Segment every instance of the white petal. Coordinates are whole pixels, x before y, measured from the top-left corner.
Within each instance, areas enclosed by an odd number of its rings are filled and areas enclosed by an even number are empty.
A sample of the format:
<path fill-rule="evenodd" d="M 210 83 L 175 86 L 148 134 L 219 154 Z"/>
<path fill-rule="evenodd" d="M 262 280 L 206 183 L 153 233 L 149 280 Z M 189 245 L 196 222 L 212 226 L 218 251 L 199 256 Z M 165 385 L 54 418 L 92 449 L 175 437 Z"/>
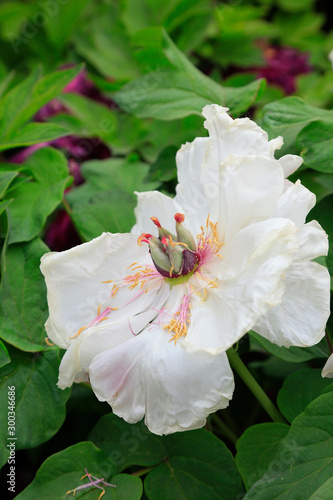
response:
<path fill-rule="evenodd" d="M 135 260 L 145 263 L 150 261 L 149 254 L 146 247 L 139 247 L 136 242 L 137 236 L 129 234 L 115 234 L 105 233 L 99 237 L 89 242 L 60 253 L 50 253 L 43 256 L 41 263 L 41 270 L 45 277 L 47 288 L 47 293 L 49 309 L 49 317 L 45 326 L 50 339 L 61 347 L 68 348 L 71 342 L 67 339 L 76 334 L 79 328 L 88 324 L 96 317 L 98 306 L 107 300 L 110 294 L 110 289 L 112 285 L 100 282 L 112 279 L 121 279 L 129 274 L 128 266 Z M 128 298 L 133 297 L 133 293 L 128 293 Z"/>
<path fill-rule="evenodd" d="M 314 259 L 318 257 L 327 255 L 328 251 L 328 237 L 327 235 L 318 222 L 313 220 L 308 223 L 303 225 L 298 232 L 297 235 L 300 247 L 299 250 L 295 256 L 295 261 L 305 261 Z"/>
<path fill-rule="evenodd" d="M 284 179 L 282 169 L 277 161 L 262 157 L 251 157 L 229 156 L 223 165 L 223 170 L 221 175 L 220 192 L 220 208 L 219 227 L 221 231 L 221 239 L 227 242 L 241 229 L 248 225 L 268 218 L 274 210 L 279 198 L 283 194 Z"/>
<path fill-rule="evenodd" d="M 85 331 L 70 345 L 62 359 L 59 370 L 59 377 L 58 386 L 63 389 L 72 385 L 82 373 L 86 372 L 91 362 L 95 356 L 104 351 L 129 340 L 133 339 L 133 335 L 130 331 L 126 323 L 120 323 L 113 326 L 101 324 L 95 327 Z"/>
<path fill-rule="evenodd" d="M 202 427 L 209 413 L 226 407 L 232 396 L 234 387 L 233 376 L 225 352 L 216 357 L 205 353 L 190 354 L 179 345 L 169 341 L 168 333 L 157 326 L 153 326 L 131 341 L 101 354 L 95 358 L 89 369 L 91 384 L 98 398 L 102 401 L 108 401 L 114 413 L 131 423 L 138 422 L 145 414 L 145 422 L 150 431 L 159 435 Z"/>
<path fill-rule="evenodd" d="M 271 154 L 271 157 L 274 157 L 274 154 L 275 150 L 280 149 L 283 145 L 283 137 L 281 136 L 279 136 L 269 141 L 269 145 Z"/>
<path fill-rule="evenodd" d="M 285 292 L 281 303 L 267 312 L 267 316 L 261 317 L 253 329 L 261 335 L 277 345 L 287 347 L 294 346 L 307 347 L 317 344 L 324 335 L 324 330 L 329 314 L 329 296 L 330 278 L 327 269 L 314 262 L 301 262 L 293 265 L 285 278 Z"/>
<path fill-rule="evenodd" d="M 250 155 L 259 155 L 268 157 L 272 157 L 272 145 L 268 141 L 268 134 L 253 121 L 248 118 L 237 119 L 233 120 L 227 113 L 228 109 L 215 105 L 209 105 L 204 107 L 202 113 L 207 119 L 204 124 L 205 128 L 208 129 L 210 137 L 218 141 L 219 161 L 222 162 L 229 154 Z"/>
<path fill-rule="evenodd" d="M 284 217 L 289 219 L 299 226 L 304 224 L 306 217 L 310 210 L 314 207 L 316 199 L 314 194 L 312 193 L 298 181 L 295 184 L 289 183 L 287 188 L 279 199 L 276 207 L 272 215 L 274 217 Z"/>
<path fill-rule="evenodd" d="M 158 236 L 158 229 L 151 220 L 151 217 L 157 217 L 163 227 L 173 233 L 175 232 L 175 223 L 174 216 L 177 212 L 184 213 L 183 208 L 173 199 L 157 191 L 146 192 L 136 193 L 138 199 L 138 203 L 135 212 L 137 222 L 132 231 L 137 234 L 148 233 Z"/>
<path fill-rule="evenodd" d="M 86 329 L 77 337 L 71 341 L 71 345 L 67 350 L 60 365 L 58 386 L 61 388 L 70 387 L 75 380 L 76 383 L 78 377 L 87 370 L 94 357 L 104 351 L 117 346 L 122 343 L 132 339 L 151 323 L 159 313 L 170 294 L 170 288 L 168 284 L 164 283 L 157 292 L 147 308 L 142 306 L 142 302 L 138 304 L 136 311 L 127 307 L 117 316 L 117 311 L 114 316 L 110 315 L 115 321 L 104 321 L 95 326 Z M 143 298 L 147 295 L 143 293 Z M 138 298 L 134 302 L 138 302 Z"/>
<path fill-rule="evenodd" d="M 284 289 L 283 281 L 285 272 L 292 263 L 294 254 L 298 247 L 294 234 L 296 229 L 292 222 L 282 219 L 273 219 L 248 226 L 240 231 L 230 243 L 220 250 L 223 258 L 218 268 L 218 286 L 209 290 L 206 298 L 202 301 L 198 295 L 192 295 L 191 324 L 186 337 L 181 339 L 182 345 L 190 351 L 204 350 L 213 354 L 226 350 L 241 338 L 247 331 L 251 329 L 260 316 L 264 314 L 272 307 L 280 302 Z"/>
<path fill-rule="evenodd" d="M 289 154 L 282 157 L 278 160 L 284 171 L 285 178 L 289 177 L 289 176 L 297 170 L 304 160 L 298 156 Z"/>
<path fill-rule="evenodd" d="M 219 159 L 218 142 L 210 138 L 196 138 L 193 142 L 183 145 L 177 154 L 176 159 L 178 174 L 178 184 L 176 190 L 177 194 L 175 199 L 184 209 L 192 224 L 191 228 L 196 235 L 200 231 L 200 225 L 205 222 L 210 213 L 213 219 L 217 219 L 218 215 L 219 177 Z"/>
<path fill-rule="evenodd" d="M 333 378 L 333 354 L 331 354 L 326 363 L 322 371 L 322 377 L 324 377 Z"/>

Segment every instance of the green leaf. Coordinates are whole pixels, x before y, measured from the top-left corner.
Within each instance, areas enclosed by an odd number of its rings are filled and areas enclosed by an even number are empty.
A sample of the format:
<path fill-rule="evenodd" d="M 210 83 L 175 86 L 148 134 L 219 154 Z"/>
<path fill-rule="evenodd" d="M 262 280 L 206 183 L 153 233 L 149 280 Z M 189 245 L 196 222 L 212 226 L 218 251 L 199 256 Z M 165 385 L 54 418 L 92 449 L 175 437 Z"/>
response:
<path fill-rule="evenodd" d="M 94 444 L 107 453 L 109 457 L 113 460 L 116 466 L 116 471 L 120 472 L 132 465 L 147 466 L 153 466 L 162 462 L 165 457 L 166 452 L 164 444 L 160 437 L 149 432 L 143 421 L 136 424 L 129 424 L 122 419 L 111 413 L 102 417 L 90 433 L 89 438 Z"/>
<path fill-rule="evenodd" d="M 332 137 L 333 133 L 333 111 L 332 114 L 331 123 L 315 120 L 305 127 L 298 135 L 297 140 L 299 145 L 302 150 L 302 155 L 305 165 L 318 171 L 332 173 L 333 171 L 333 141 Z"/>
<path fill-rule="evenodd" d="M 321 369 L 303 369 L 289 375 L 284 381 L 282 389 L 279 391 L 277 400 L 279 408 L 284 417 L 291 423 L 297 416 L 301 414 L 310 403 L 324 392 L 332 383 L 331 379 L 321 377 Z"/>
<path fill-rule="evenodd" d="M 311 498 L 333 475 L 332 447 L 333 437 L 333 402 L 332 393 L 322 395 L 312 402 L 293 422 L 289 432 L 281 444 L 273 460 L 269 465 L 267 472 L 254 484 L 243 499 L 268 500 L 287 500 Z"/>
<path fill-rule="evenodd" d="M 318 203 L 316 205 L 311 211 L 308 217 L 309 220 L 314 219 L 318 221 L 323 228 L 328 234 L 330 243 L 328 255 L 326 258 L 327 267 L 328 267 L 332 275 L 333 267 L 333 244 L 332 246 L 333 238 L 333 221 L 332 217 L 333 205 L 333 195 L 331 194 L 327 196 Z"/>
<path fill-rule="evenodd" d="M 164 148 L 154 163 L 151 165 L 149 173 L 149 179 L 152 180 L 168 181 L 177 178 L 177 172 L 175 160 L 176 154 L 179 149 L 175 146 L 169 146 Z"/>
<path fill-rule="evenodd" d="M 6 199 L 15 198 L 9 208 L 10 218 L 9 244 L 31 240 L 39 234 L 43 227 L 48 216 L 55 210 L 62 200 L 64 191 L 70 180 L 68 172 L 67 160 L 61 152 L 52 148 L 41 148 L 28 158 L 25 164 L 25 169 L 29 171 L 35 180 L 32 180 L 26 177 L 26 181 L 16 185 L 6 193 Z"/>
<path fill-rule="evenodd" d="M 44 280 L 39 270 L 40 257 L 48 251 L 48 247 L 38 238 L 31 242 L 20 246 L 10 246 L 4 254 L 2 260 L 2 278 L 0 292 L 0 325 L 1 337 L 7 342 L 25 351 L 42 351 L 45 346 L 45 338 L 44 324 L 47 317 L 46 290 Z"/>
<path fill-rule="evenodd" d="M 58 48 L 61 48 L 71 37 L 71 35 L 76 27 L 79 19 L 83 14 L 90 0 L 71 0 L 68 2 L 59 4 L 61 5 L 54 4 L 55 11 L 52 15 L 48 17 L 48 21 L 45 25 L 45 29 L 52 44 Z M 60 25 L 62 29 L 58 29 Z"/>
<path fill-rule="evenodd" d="M 93 137 L 100 137 L 105 141 L 115 136 L 117 131 L 117 114 L 106 107 L 106 106 L 80 95 L 76 94 L 66 93 L 60 97 L 60 101 L 68 108 L 72 115 L 79 120 L 81 127 L 81 135 Z"/>
<path fill-rule="evenodd" d="M 17 130 L 14 130 L 7 138 L 2 140 L 3 141 L 0 145 L 0 151 L 23 146 L 27 146 L 38 143 L 51 141 L 60 137 L 68 135 L 68 129 L 59 125 L 50 123 L 30 123 Z"/>
<path fill-rule="evenodd" d="M 331 477 L 309 498 L 309 500 L 327 500 L 330 496 L 332 494 L 333 488 L 333 477 Z"/>
<path fill-rule="evenodd" d="M 0 125 L 0 142 L 6 142 L 21 127 L 43 106 L 53 98 L 57 96 L 66 85 L 81 71 L 82 67 L 77 65 L 77 67 L 58 71 L 44 76 L 43 77 L 40 66 L 27 78 L 8 92 L 3 99 L 3 116 Z"/>
<path fill-rule="evenodd" d="M 137 57 L 146 61 L 153 61 L 153 71 L 134 80 L 124 85 L 121 90 L 114 95 L 116 102 L 127 112 L 142 118 L 149 117 L 165 120 L 177 119 L 192 114 L 200 114 L 203 107 L 207 104 L 214 103 L 226 105 L 230 108 L 232 113 L 239 113 L 247 109 L 256 99 L 263 84 L 260 80 L 253 82 L 244 87 L 236 88 L 224 88 L 198 70 L 176 46 L 162 28 L 147 28 L 135 37 L 136 43 L 142 45 Z"/>
<path fill-rule="evenodd" d="M 18 172 L 12 171 L 0 171 L 0 199 L 3 198 L 5 192 L 14 178 L 18 175 Z"/>
<path fill-rule="evenodd" d="M 151 500 L 173 500 L 177 498 L 183 498 L 225 499 L 235 500 L 243 491 L 240 477 L 235 466 L 232 455 L 224 444 L 212 434 L 204 430 L 191 431 L 165 436 L 158 436 L 150 433 L 142 422 L 130 425 L 112 413 L 102 417 L 90 434 L 90 439 L 110 456 L 115 463 L 118 472 L 124 470 L 132 465 L 155 467 L 148 473 L 145 483 L 145 490 L 147 497 Z"/>
<path fill-rule="evenodd" d="M 144 182 L 148 172 L 148 165 L 142 162 L 124 158 L 119 159 L 92 160 L 82 164 L 81 171 L 86 180 L 86 185 L 88 183 L 98 191 L 102 190 L 106 190 L 110 188 L 132 194 L 136 191 L 150 191 L 157 187 L 158 182 Z M 80 189 L 82 193 L 84 185 Z M 78 194 L 78 189 L 75 190 Z"/>
<path fill-rule="evenodd" d="M 13 200 L 6 200 L 8 201 L 0 202 L 0 216 L 3 213 Z M 3 237 L 3 233 L 0 232 L 0 237 Z"/>
<path fill-rule="evenodd" d="M 139 3 L 135 2 L 135 0 L 126 0 L 124 11 L 122 16 L 129 33 L 131 34 L 148 27 L 162 25 L 164 20 L 165 20 L 180 2 L 180 0 L 172 0 L 168 3 L 160 2 L 156 2 L 156 0 L 146 0 L 145 2 Z"/>
<path fill-rule="evenodd" d="M 74 36 L 73 41 L 76 50 L 84 59 L 90 63 L 104 76 L 118 80 L 128 80 L 138 75 L 138 70 L 136 61 L 134 57 L 128 34 L 126 32 L 120 18 L 120 6 L 113 2 L 106 5 L 99 5 L 95 7 L 95 15 L 87 18 L 86 23 L 81 25 L 81 29 L 79 33 Z"/>
<path fill-rule="evenodd" d="M 156 26 L 163 25 L 169 34 L 176 36 L 177 43 L 182 50 L 186 52 L 192 50 L 200 44 L 207 32 L 209 22 L 213 15 L 213 6 L 207 3 L 206 0 L 175 0 L 165 3 L 152 0 L 138 3 L 134 0 L 126 0 L 122 15 L 122 18 L 129 34 L 133 34 L 142 29 L 152 26 Z"/>
<path fill-rule="evenodd" d="M 147 476 L 144 484 L 146 493 L 149 500 L 165 500 L 202 498 L 209 500 L 233 500 L 241 496 L 243 489 L 239 474 L 236 468 L 232 455 L 223 442 L 207 431 L 202 430 L 179 433 L 162 438 L 165 444 L 167 454 L 165 460 L 155 468 L 151 470 Z"/>
<path fill-rule="evenodd" d="M 1 368 L 10 362 L 11 360 L 7 349 L 3 342 L 0 339 L 0 368 Z"/>
<path fill-rule="evenodd" d="M 69 388 L 63 391 L 57 388 L 57 382 L 59 365 L 58 350 L 51 350 L 41 354 L 33 354 L 23 353 L 15 349 L 10 349 L 11 363 L 5 365 L 0 371 L 0 396 L 3 403 L 1 406 L 0 431 L 2 442 L 0 460 L 2 466 L 9 456 L 9 449 L 6 445 L 11 441 L 6 438 L 16 437 L 15 444 L 16 449 L 32 448 L 50 439 L 59 429 L 65 418 L 65 405 L 70 393 Z M 8 433 L 8 395 L 9 387 L 15 387 L 15 430 L 10 430 L 14 436 Z"/>
<path fill-rule="evenodd" d="M 17 500 L 34 500 L 38 498 L 45 500 L 62 500 L 70 498 L 69 493 L 70 491 L 72 496 L 74 490 L 78 487 L 90 483 L 86 478 L 82 478 L 85 473 L 85 469 L 98 479 L 102 478 L 109 483 L 115 485 L 115 488 L 110 486 L 100 485 L 106 490 L 102 500 L 140 500 L 142 492 L 142 483 L 139 478 L 124 474 L 111 477 L 114 472 L 114 464 L 105 453 L 97 448 L 91 442 L 81 442 L 49 457 L 42 465 L 38 471 L 36 477 L 33 481 L 22 493 L 17 496 Z M 88 488 L 77 492 L 80 498 L 84 497 L 85 500 L 97 500 L 98 496 L 103 492 L 99 489 L 91 486 Z"/>
<path fill-rule="evenodd" d="M 126 193 L 117 191 L 113 190 L 92 193 L 81 202 L 72 202 L 71 218 L 78 232 L 83 240 L 88 241 L 99 236 L 104 232 L 110 232 L 114 233 L 121 232 L 129 232 L 135 221 L 134 212 L 135 202 L 134 197 Z M 68 197 L 69 201 L 73 198 Z"/>
<path fill-rule="evenodd" d="M 5 77 L 0 78 L 0 97 L 2 97 L 8 86 L 12 80 L 14 76 L 14 71 L 11 71 L 11 72 L 4 76 Z M 1 106 L 3 105 L 2 104 L 2 102 L 0 105 Z M 1 111 L 1 107 L 0 108 Z M 1 116 L 1 112 L 0 114 Z"/>
<path fill-rule="evenodd" d="M 300 173 L 299 177 L 303 185 L 313 192 L 316 196 L 317 203 L 327 196 L 333 193 L 333 175 L 329 174 L 325 174 L 308 169 Z"/>
<path fill-rule="evenodd" d="M 285 424 L 273 422 L 255 425 L 247 429 L 237 442 L 236 446 L 237 448 L 236 463 L 237 467 L 241 474 L 247 490 L 266 472 L 268 464 L 273 460 L 278 450 L 280 443 L 287 434 L 289 430 L 289 426 Z"/>
<path fill-rule="evenodd" d="M 82 166 L 82 173 L 86 180 L 84 184 L 68 193 L 67 199 L 72 209 L 71 217 L 82 238 L 88 240 L 98 236 L 104 231 L 115 232 L 124 232 L 129 231 L 135 222 L 134 211 L 136 204 L 135 190 L 146 191 L 156 187 L 157 183 L 144 183 L 148 170 L 148 166 L 140 162 L 134 162 L 124 159 L 107 159 L 109 160 L 85 162 Z"/>
<path fill-rule="evenodd" d="M 303 348 L 291 346 L 289 348 L 277 346 L 257 333 L 252 331 L 250 333 L 251 338 L 257 343 L 261 345 L 264 349 L 278 358 L 288 362 L 298 363 L 318 358 L 328 358 L 328 352 L 326 340 L 324 339 L 316 345 L 312 347 Z"/>
<path fill-rule="evenodd" d="M 298 133 L 311 122 L 319 119 L 324 121 L 331 122 L 333 114 L 332 111 L 325 110 L 308 105 L 300 98 L 295 96 L 287 97 L 266 105 L 263 109 L 263 127 L 270 132 L 272 137 L 276 137 L 279 134 L 283 136 L 285 145 L 279 153 L 284 154 L 290 150 L 295 154 L 295 143 Z"/>

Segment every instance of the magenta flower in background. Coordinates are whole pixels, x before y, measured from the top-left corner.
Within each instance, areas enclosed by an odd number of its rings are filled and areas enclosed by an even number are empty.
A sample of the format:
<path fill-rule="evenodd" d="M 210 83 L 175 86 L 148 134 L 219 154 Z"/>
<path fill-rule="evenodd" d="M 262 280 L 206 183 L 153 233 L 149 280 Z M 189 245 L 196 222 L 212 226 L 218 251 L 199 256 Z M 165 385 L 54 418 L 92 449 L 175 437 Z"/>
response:
<path fill-rule="evenodd" d="M 298 50 L 290 47 L 279 47 L 267 46 L 263 48 L 263 55 L 266 62 L 265 66 L 256 69 L 259 77 L 264 78 L 268 81 L 268 83 L 277 85 L 282 88 L 287 95 L 294 93 L 296 89 L 296 78 L 298 75 L 308 73 L 312 69 L 308 62 L 308 54 L 299 52 Z"/>

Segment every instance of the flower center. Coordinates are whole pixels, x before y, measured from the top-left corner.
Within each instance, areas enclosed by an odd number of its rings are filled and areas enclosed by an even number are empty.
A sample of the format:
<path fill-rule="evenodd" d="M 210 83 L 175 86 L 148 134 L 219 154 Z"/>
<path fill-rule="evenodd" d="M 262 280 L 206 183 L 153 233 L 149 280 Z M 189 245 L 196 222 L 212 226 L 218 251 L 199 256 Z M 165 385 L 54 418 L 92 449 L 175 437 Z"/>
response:
<path fill-rule="evenodd" d="M 219 242 L 217 223 L 213 223 L 208 216 L 205 226 L 201 226 L 201 231 L 196 237 L 196 243 L 190 231 L 182 226 L 185 216 L 177 212 L 174 217 L 176 224 L 176 236 L 163 228 L 156 217 L 151 217 L 152 222 L 158 227 L 159 237 L 144 232 L 138 239 L 139 246 L 144 242 L 148 244 L 154 266 L 148 264 L 144 265 L 134 262 L 128 267 L 130 273 L 122 279 L 102 281 L 102 283 L 111 284 L 110 295 L 97 309 L 97 315 L 90 323 L 80 328 L 77 333 L 69 338 L 75 340 L 84 331 L 106 320 L 117 311 L 125 307 L 150 290 L 159 288 L 165 280 L 171 288 L 176 285 L 186 284 L 181 304 L 176 311 L 172 313 L 168 310 L 168 306 L 164 307 L 158 312 L 157 321 L 160 326 L 172 334 L 170 340 L 176 343 L 179 338 L 187 335 L 191 312 L 191 296 L 195 294 L 205 301 L 210 290 L 218 286 L 216 278 L 209 273 L 205 272 L 204 264 L 217 256 L 222 258 L 219 251 L 223 244 Z M 117 293 L 123 288 L 134 291 L 134 296 L 122 302 Z M 129 317 L 128 319 L 129 327 L 134 336 L 141 332 L 133 331 Z M 196 278 L 189 283 L 186 282 L 192 277 Z"/>
<path fill-rule="evenodd" d="M 169 280 L 169 283 L 173 285 L 172 281 L 177 279 L 177 282 L 182 283 L 188 279 L 193 273 L 199 262 L 199 257 L 195 241 L 190 231 L 185 228 L 182 224 L 185 218 L 184 214 L 178 213 L 174 215 L 176 230 L 176 236 L 162 227 L 157 217 L 151 217 L 152 222 L 158 227 L 159 236 L 156 237 L 148 233 L 143 233 L 138 239 L 139 246 L 144 242 L 148 243 L 151 256 L 154 265 L 157 271 L 163 276 Z"/>

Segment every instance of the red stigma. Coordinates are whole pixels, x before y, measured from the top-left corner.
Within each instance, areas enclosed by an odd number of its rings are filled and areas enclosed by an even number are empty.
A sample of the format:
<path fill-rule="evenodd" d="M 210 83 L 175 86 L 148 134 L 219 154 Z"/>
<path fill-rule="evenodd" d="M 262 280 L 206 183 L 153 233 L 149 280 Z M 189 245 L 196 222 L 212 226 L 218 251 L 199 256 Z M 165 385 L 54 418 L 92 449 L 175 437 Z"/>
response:
<path fill-rule="evenodd" d="M 151 217 L 152 222 L 159 228 L 161 227 L 161 225 L 157 217 Z"/>
<path fill-rule="evenodd" d="M 180 224 L 184 222 L 185 218 L 185 215 L 180 213 L 176 213 L 174 217 L 175 221 Z"/>
<path fill-rule="evenodd" d="M 149 241 L 152 237 L 152 235 L 148 233 L 142 233 L 138 238 L 137 240 L 137 244 L 140 246 L 142 246 L 143 241 L 144 242 L 149 244 L 151 242 Z"/>
<path fill-rule="evenodd" d="M 165 245 L 168 245 L 169 243 L 168 238 L 167 240 L 166 236 L 163 236 L 161 240 L 161 243 Z"/>

